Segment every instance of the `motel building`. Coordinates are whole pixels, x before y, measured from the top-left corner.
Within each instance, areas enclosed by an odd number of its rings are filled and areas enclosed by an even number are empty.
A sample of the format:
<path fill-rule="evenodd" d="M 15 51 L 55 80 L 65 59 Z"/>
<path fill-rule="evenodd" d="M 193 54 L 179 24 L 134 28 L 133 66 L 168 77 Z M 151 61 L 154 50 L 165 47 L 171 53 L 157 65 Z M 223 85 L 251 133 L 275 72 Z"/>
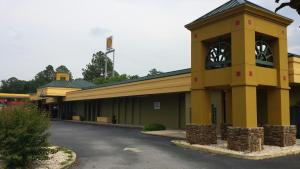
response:
<path fill-rule="evenodd" d="M 286 17 L 282 16 L 250 2 L 243 0 L 232 0 L 185 26 L 191 33 L 191 69 L 185 69 L 137 79 L 97 86 L 89 82 L 82 80 L 69 81 L 69 72 L 61 70 L 56 73 L 56 80 L 38 89 L 31 99 L 52 112 L 53 117 L 65 120 L 76 120 L 123 124 L 135 126 L 141 126 L 152 123 L 159 123 L 164 125 L 169 129 L 185 129 L 187 134 L 187 142 L 205 145 L 216 143 L 218 136 L 227 141 L 229 149 L 241 151 L 259 151 L 263 149 L 263 145 L 274 145 L 283 147 L 294 145 L 296 141 L 296 125 L 300 128 L 300 56 L 288 53 L 287 36 L 287 27 L 294 21 Z"/>
<path fill-rule="evenodd" d="M 28 94 L 20 94 L 4 93 L 0 93 L 0 110 L 2 110 L 8 107 L 13 106 L 17 106 L 26 104 L 29 100 L 30 99 L 30 95 Z"/>

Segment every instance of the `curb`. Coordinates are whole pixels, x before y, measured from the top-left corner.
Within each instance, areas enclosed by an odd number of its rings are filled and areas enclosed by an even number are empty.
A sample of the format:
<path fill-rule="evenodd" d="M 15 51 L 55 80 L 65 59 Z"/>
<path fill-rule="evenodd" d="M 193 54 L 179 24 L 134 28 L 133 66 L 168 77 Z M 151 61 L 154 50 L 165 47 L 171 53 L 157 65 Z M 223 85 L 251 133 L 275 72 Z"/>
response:
<path fill-rule="evenodd" d="M 94 122 L 82 121 L 66 120 L 59 120 L 62 121 L 74 123 L 83 124 L 87 124 L 99 126 L 107 126 L 111 127 L 126 128 L 141 129 L 144 127 L 142 126 L 136 126 L 128 125 L 116 124 L 104 123 Z"/>
<path fill-rule="evenodd" d="M 75 163 L 77 159 L 77 157 L 76 153 L 72 150 L 68 148 L 60 146 L 54 146 L 57 148 L 62 148 L 68 151 L 71 151 L 72 157 L 72 159 L 70 160 L 68 159 L 64 162 L 67 162 L 63 165 L 59 167 L 61 168 L 58 169 L 68 169 L 72 167 Z M 2 167 L 1 164 L 0 162 L 0 167 Z M 0 161 L 1 163 L 1 159 Z"/>
<path fill-rule="evenodd" d="M 68 148 L 64 147 L 62 148 L 66 149 L 67 149 L 67 150 L 72 152 L 72 158 L 70 161 L 69 159 L 66 161 L 67 163 L 61 166 L 60 169 L 68 169 L 72 167 L 75 163 L 77 159 L 77 157 L 76 153 L 72 150 Z"/>
<path fill-rule="evenodd" d="M 176 139 L 180 139 L 184 140 L 187 138 L 184 138 L 176 136 L 163 135 L 151 133 L 149 133 L 146 131 L 141 131 L 142 134 L 154 136 L 163 137 Z"/>
<path fill-rule="evenodd" d="M 274 158 L 287 156 L 298 155 L 300 154 L 300 149 L 296 150 L 291 150 L 274 154 L 268 155 L 254 156 L 245 154 L 241 154 L 226 152 L 219 150 L 212 149 L 207 147 L 201 147 L 197 146 L 197 147 L 188 143 L 178 140 L 173 140 L 170 142 L 174 144 L 177 146 L 182 147 L 188 149 L 204 152 L 216 154 L 229 156 L 231 157 L 243 159 L 250 160 L 262 160 Z"/>

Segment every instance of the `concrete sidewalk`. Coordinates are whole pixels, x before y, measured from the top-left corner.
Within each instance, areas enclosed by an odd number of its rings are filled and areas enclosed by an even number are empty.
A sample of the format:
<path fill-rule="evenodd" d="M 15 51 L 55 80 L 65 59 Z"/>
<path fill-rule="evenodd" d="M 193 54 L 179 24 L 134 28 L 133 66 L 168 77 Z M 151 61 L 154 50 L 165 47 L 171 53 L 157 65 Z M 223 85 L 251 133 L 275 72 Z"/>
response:
<path fill-rule="evenodd" d="M 63 121 L 77 123 L 88 124 L 95 125 L 110 126 L 115 127 L 130 128 L 142 129 L 144 127 L 142 126 L 134 125 L 120 124 L 104 123 L 97 122 L 85 121 L 68 120 L 67 120 L 62 120 Z M 61 120 L 57 120 L 60 121 L 61 121 Z"/>
<path fill-rule="evenodd" d="M 186 139 L 186 132 L 183 130 L 164 130 L 160 131 L 142 131 L 143 134 L 146 134 L 158 136 L 168 137 L 182 139 Z"/>

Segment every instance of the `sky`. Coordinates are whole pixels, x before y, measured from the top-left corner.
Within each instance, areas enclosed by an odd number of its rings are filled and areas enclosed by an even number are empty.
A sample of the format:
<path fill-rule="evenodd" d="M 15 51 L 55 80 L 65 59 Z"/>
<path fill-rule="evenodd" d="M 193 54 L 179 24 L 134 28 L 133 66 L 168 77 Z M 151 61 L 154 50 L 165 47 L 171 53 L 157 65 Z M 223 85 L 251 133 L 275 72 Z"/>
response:
<path fill-rule="evenodd" d="M 82 70 L 90 61 L 94 52 L 105 51 L 107 37 L 113 35 L 113 45 L 116 50 L 116 59 L 115 68 L 120 73 L 144 76 L 150 69 L 155 68 L 164 72 L 187 68 L 189 68 L 191 60 L 190 33 L 184 26 L 189 23 L 226 2 L 226 0 L 124 0 L 0 0 L 0 80 L 15 77 L 24 80 L 34 79 L 34 75 L 50 64 L 55 68 L 61 65 L 66 65 L 71 71 L 75 78 L 82 78 Z M 300 54 L 300 17 L 294 9 L 282 9 L 279 13 L 296 21 L 288 29 L 288 40 L 289 52 Z M 275 9 L 277 5 L 274 0 L 249 0 L 271 10 Z"/>

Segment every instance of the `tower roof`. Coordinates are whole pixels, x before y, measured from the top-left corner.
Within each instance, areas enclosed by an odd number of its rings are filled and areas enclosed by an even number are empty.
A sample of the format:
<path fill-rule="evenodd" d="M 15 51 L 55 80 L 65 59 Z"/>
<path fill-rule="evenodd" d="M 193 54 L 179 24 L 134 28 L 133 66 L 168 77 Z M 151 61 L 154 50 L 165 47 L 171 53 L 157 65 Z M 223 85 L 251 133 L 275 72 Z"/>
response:
<path fill-rule="evenodd" d="M 249 3 L 248 1 L 244 0 L 231 0 L 226 3 L 213 10 L 208 13 L 197 19 L 198 20 L 204 19 L 210 17 L 224 12 L 228 10 L 243 4 L 248 3 Z"/>
<path fill-rule="evenodd" d="M 186 25 L 185 27 L 188 28 L 192 25 L 199 22 L 199 21 L 203 21 L 215 16 L 220 15 L 226 12 L 231 10 L 232 9 L 237 8 L 241 6 L 245 6 L 245 5 L 256 8 L 260 10 L 269 13 L 274 14 L 276 15 L 284 18 L 289 20 L 291 20 L 287 18 L 277 14 L 274 12 L 258 5 L 251 2 L 247 0 L 231 0 L 229 1 L 215 9 L 202 16 L 196 20 Z"/>
<path fill-rule="evenodd" d="M 69 71 L 65 66 L 61 65 L 62 66 L 59 66 L 56 70 L 57 73 L 69 73 Z"/>

